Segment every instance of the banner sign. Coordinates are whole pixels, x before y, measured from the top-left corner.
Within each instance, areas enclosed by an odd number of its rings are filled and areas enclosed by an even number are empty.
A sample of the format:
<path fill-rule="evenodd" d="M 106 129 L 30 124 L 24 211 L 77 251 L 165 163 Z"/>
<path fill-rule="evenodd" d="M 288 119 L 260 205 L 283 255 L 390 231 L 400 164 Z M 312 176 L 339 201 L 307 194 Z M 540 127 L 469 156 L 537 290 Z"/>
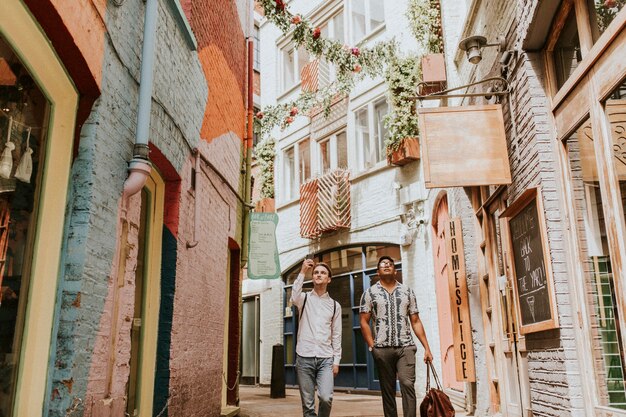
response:
<path fill-rule="evenodd" d="M 451 313 L 453 324 L 453 336 L 456 376 L 457 381 L 475 382 L 475 368 L 469 305 L 464 254 L 462 231 L 460 218 L 453 218 L 446 225 L 446 240 L 448 263 L 447 268 L 448 272 Z"/>
<path fill-rule="evenodd" d="M 248 264 L 247 277 L 253 279 L 279 279 L 281 274 L 278 252 L 276 237 L 276 228 L 278 221 L 278 215 L 275 213 L 262 213 L 250 212 Z"/>

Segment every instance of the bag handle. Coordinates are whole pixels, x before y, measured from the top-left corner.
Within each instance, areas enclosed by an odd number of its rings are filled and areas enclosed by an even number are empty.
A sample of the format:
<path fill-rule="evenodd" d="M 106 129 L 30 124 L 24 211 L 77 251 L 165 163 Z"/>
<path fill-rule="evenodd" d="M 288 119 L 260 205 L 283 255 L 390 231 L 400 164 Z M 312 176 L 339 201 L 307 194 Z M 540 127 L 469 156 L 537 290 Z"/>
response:
<path fill-rule="evenodd" d="M 432 361 L 428 361 L 430 362 L 427 362 L 427 382 L 426 391 L 427 393 L 430 389 L 430 373 L 432 369 L 432 371 L 434 380 L 435 380 L 436 385 L 439 390 L 443 390 L 438 376 L 432 363 Z"/>

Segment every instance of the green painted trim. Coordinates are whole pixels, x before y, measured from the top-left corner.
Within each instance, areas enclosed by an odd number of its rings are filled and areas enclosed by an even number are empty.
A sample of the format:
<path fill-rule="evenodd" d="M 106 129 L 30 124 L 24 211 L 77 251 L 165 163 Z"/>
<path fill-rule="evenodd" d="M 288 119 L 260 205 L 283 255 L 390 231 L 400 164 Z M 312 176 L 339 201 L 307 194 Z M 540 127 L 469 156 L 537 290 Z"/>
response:
<path fill-rule="evenodd" d="M 196 51 L 198 46 L 197 41 L 190 26 L 186 16 L 180 4 L 179 0 L 167 0 L 168 5 L 169 4 L 172 14 L 184 37 L 191 51 Z"/>

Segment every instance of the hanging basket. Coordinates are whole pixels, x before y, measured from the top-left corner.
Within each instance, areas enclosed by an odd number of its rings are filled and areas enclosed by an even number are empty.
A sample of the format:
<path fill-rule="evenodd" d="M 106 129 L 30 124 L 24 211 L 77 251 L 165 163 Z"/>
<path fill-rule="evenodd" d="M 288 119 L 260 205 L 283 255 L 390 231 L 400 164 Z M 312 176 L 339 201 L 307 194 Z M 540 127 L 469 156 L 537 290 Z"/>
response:
<path fill-rule="evenodd" d="M 420 154 L 419 143 L 418 139 L 414 137 L 410 137 L 403 140 L 398 150 L 392 151 L 388 154 L 387 159 L 388 165 L 402 166 L 407 164 L 420 158 Z"/>

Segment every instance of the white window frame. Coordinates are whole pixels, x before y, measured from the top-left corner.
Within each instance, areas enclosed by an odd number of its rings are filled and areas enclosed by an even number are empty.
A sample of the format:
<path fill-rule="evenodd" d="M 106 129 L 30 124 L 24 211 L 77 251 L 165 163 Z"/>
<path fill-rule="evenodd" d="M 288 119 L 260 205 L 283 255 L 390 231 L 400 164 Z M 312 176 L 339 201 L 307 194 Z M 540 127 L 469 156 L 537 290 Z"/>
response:
<path fill-rule="evenodd" d="M 385 11 L 384 6 L 385 1 L 381 0 L 364 0 L 365 4 L 365 32 L 364 36 L 357 38 L 354 33 L 353 14 L 353 7 L 352 2 L 346 2 L 346 4 L 350 6 L 347 15 L 347 21 L 349 28 L 349 38 L 353 44 L 357 44 L 370 36 L 374 33 L 384 28 L 386 24 L 387 15 L 385 12 L 383 18 L 383 23 L 375 27 L 374 28 L 370 27 L 371 23 L 371 1 L 381 1 L 383 8 L 383 12 Z"/>
<path fill-rule="evenodd" d="M 292 90 L 300 85 L 301 81 L 301 72 L 303 68 L 299 68 L 299 58 L 300 48 L 305 48 L 302 46 L 298 48 L 295 44 L 290 43 L 278 50 L 279 58 L 278 58 L 280 78 L 278 84 L 279 89 L 278 94 L 282 95 Z M 293 60 L 294 82 L 290 85 L 285 85 L 286 78 L 285 65 L 286 67 L 285 56 L 293 49 Z M 307 62 L 311 62 L 311 57 L 310 54 Z"/>
<path fill-rule="evenodd" d="M 315 166 L 317 175 L 324 175 L 325 173 L 323 166 L 322 143 L 327 142 L 329 147 L 330 152 L 329 171 L 338 168 L 338 150 L 337 148 L 338 138 L 341 134 L 345 134 L 346 147 L 347 145 L 347 133 L 346 128 L 339 130 L 328 136 L 326 136 L 316 141 L 316 162 Z"/>
<path fill-rule="evenodd" d="M 374 111 L 377 104 L 387 99 L 383 96 L 380 96 L 375 99 L 370 101 L 366 104 L 354 109 L 351 116 L 354 133 L 356 153 L 356 168 L 357 172 L 364 172 L 379 166 L 383 163 L 385 163 L 386 157 L 384 150 L 384 138 L 380 138 L 380 145 L 377 138 L 378 135 L 375 121 Z M 367 123 L 369 135 L 369 143 L 370 153 L 378 151 L 376 161 L 369 161 L 364 152 L 363 142 L 357 130 L 357 113 L 365 109 L 367 110 Z M 388 112 L 390 107 L 388 103 Z M 367 166 L 368 162 L 371 165 Z"/>
<path fill-rule="evenodd" d="M 345 43 L 348 38 L 346 16 L 346 11 L 343 7 L 333 12 L 334 13 L 319 26 L 322 27 L 326 26 L 329 32 L 324 36 L 330 39 L 337 40 Z M 323 59 L 319 59 L 318 74 L 319 88 L 324 87 L 334 82 L 337 77 L 337 71 L 334 65 L 332 65 Z M 335 18 L 341 14 L 343 22 L 343 27 L 342 40 L 337 39 L 335 31 L 335 25 L 336 23 Z"/>
<path fill-rule="evenodd" d="M 301 176 L 300 168 L 301 164 L 300 157 L 300 144 L 309 140 L 310 149 L 309 149 L 311 173 L 311 178 L 314 176 L 316 167 L 314 155 L 315 151 L 311 148 L 313 145 L 309 136 L 307 136 L 286 147 L 281 150 L 281 162 L 280 167 L 281 181 L 280 179 L 281 188 L 278 193 L 279 201 L 284 204 L 291 202 L 295 200 L 299 199 L 300 176 Z M 288 161 L 287 154 L 292 149 L 294 153 L 294 161 L 293 172 L 289 172 L 287 168 Z M 294 192 L 291 196 L 291 186 L 294 185 Z"/>

